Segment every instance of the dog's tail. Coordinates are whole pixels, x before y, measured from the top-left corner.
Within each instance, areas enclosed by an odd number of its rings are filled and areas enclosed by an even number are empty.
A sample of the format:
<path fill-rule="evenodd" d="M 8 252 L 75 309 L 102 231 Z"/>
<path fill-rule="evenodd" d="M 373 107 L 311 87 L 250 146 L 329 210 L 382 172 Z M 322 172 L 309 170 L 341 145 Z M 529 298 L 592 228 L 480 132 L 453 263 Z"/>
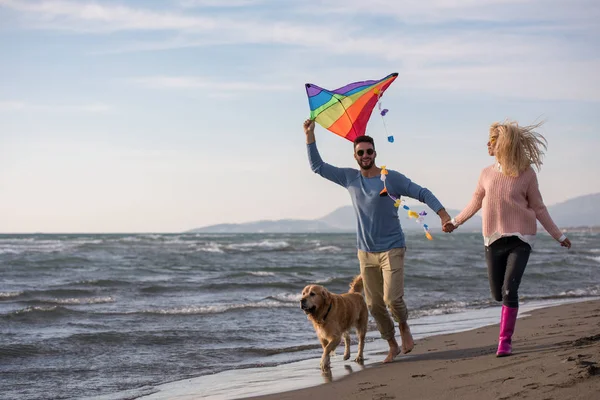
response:
<path fill-rule="evenodd" d="M 354 279 L 350 284 L 350 289 L 349 289 L 348 293 L 362 293 L 363 291 L 363 280 L 361 275 L 357 275 Z"/>

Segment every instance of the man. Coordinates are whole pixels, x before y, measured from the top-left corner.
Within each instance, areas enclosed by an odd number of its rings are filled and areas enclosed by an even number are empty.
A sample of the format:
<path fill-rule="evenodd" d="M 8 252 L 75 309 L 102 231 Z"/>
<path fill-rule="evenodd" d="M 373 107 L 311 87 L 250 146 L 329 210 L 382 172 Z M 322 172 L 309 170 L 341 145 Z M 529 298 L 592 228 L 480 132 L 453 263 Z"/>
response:
<path fill-rule="evenodd" d="M 404 300 L 404 268 L 405 244 L 404 237 L 398 218 L 398 209 L 391 198 L 379 196 L 384 184 L 380 179 L 381 169 L 375 165 L 376 152 L 373 139 L 368 136 L 360 136 L 354 142 L 354 157 L 361 169 L 345 168 L 338 168 L 323 162 L 317 150 L 314 131 L 315 122 L 307 119 L 304 123 L 309 160 L 312 170 L 327 179 L 344 187 L 349 191 L 357 219 L 357 243 L 361 274 L 364 282 L 365 296 L 368 307 L 376 322 L 382 338 L 388 341 L 389 352 L 384 362 L 390 362 L 401 352 L 407 354 L 413 349 L 414 343 L 407 320 L 408 312 Z M 451 220 L 441 203 L 429 190 L 414 183 L 403 175 L 393 170 L 388 170 L 386 185 L 389 193 L 397 197 L 404 196 L 413 198 L 425 203 L 440 216 L 443 225 Z M 402 348 L 400 348 L 395 338 L 395 328 L 387 308 L 399 324 Z"/>

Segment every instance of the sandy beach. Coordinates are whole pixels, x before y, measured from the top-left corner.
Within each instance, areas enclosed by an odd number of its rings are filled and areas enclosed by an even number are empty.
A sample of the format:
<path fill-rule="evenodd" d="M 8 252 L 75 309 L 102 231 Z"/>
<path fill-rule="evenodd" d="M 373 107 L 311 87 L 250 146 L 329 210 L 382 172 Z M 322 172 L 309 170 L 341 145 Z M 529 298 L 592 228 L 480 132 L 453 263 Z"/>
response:
<path fill-rule="evenodd" d="M 545 400 L 556 399 L 592 399 L 600 397 L 600 299 L 540 309 L 520 315 L 513 341 L 513 356 L 499 359 L 495 355 L 498 332 L 498 324 L 460 333 L 428 337 L 417 341 L 414 351 L 410 355 L 400 356 L 391 364 L 374 363 L 357 373 L 353 373 L 329 383 L 303 389 L 252 398 L 263 400 L 340 399 L 361 399 L 386 400 L 406 398 L 419 399 L 506 399 L 521 398 Z M 353 363 L 347 362 L 351 369 Z"/>

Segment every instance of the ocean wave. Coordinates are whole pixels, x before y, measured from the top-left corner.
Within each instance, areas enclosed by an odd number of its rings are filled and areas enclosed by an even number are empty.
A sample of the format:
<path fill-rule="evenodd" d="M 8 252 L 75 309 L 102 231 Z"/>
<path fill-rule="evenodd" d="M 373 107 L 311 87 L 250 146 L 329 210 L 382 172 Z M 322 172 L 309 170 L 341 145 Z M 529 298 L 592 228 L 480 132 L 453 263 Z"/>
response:
<path fill-rule="evenodd" d="M 299 286 L 292 283 L 280 282 L 239 282 L 241 283 L 233 282 L 224 282 L 222 283 L 214 283 L 202 284 L 196 287 L 198 289 L 216 291 L 239 290 L 267 289 L 295 289 Z"/>
<path fill-rule="evenodd" d="M 75 247 L 76 245 L 59 240 L 39 240 L 35 241 L 20 243 L 14 243 L 0 244 L 0 253 L 9 254 L 38 253 L 51 253 L 64 251 Z"/>
<path fill-rule="evenodd" d="M 591 297 L 600 296 L 600 285 L 595 287 L 591 287 L 583 289 L 577 289 L 564 291 L 555 296 L 545 297 L 543 298 L 545 299 L 568 298 Z"/>
<path fill-rule="evenodd" d="M 255 276 L 275 276 L 275 273 L 271 272 L 263 271 L 251 271 L 247 272 L 247 274 Z"/>
<path fill-rule="evenodd" d="M 462 312 L 468 309 L 473 307 L 474 305 L 467 302 L 459 301 L 449 302 L 439 303 L 432 305 L 423 307 L 413 311 L 412 310 L 410 314 L 411 318 L 417 318 L 427 316 L 431 316 L 451 314 Z"/>
<path fill-rule="evenodd" d="M 265 299 L 269 300 L 273 300 L 285 303 L 293 303 L 298 304 L 302 297 L 300 293 L 296 294 L 286 293 L 281 293 L 283 294 L 272 295 L 274 296 L 269 296 Z"/>
<path fill-rule="evenodd" d="M 4 358 L 22 358 L 32 356 L 37 356 L 41 354 L 46 354 L 52 352 L 50 349 L 30 344 L 7 344 L 3 345 L 0 345 L 0 360 Z"/>
<path fill-rule="evenodd" d="M 81 246 L 88 245 L 104 244 L 104 239 L 77 239 L 75 240 L 71 240 L 67 242 L 70 243 Z"/>
<path fill-rule="evenodd" d="M 0 300 L 13 298 L 16 297 L 20 296 L 23 292 L 21 291 L 15 291 L 11 292 L 0 292 Z"/>
<path fill-rule="evenodd" d="M 284 307 L 289 308 L 297 306 L 279 301 L 267 301 L 242 303 L 238 304 L 225 304 L 205 306 L 190 306 L 173 308 L 144 310 L 142 313 L 147 314 L 172 315 L 195 315 L 216 314 L 220 314 L 238 310 L 264 308 L 280 308 Z"/>
<path fill-rule="evenodd" d="M 36 253 L 57 253 L 74 250 L 82 246 L 102 244 L 105 241 L 101 239 L 89 239 L 85 238 L 71 239 L 45 239 L 26 238 L 22 239 L 10 239 L 0 240 L 0 254 L 13 254 Z"/>
<path fill-rule="evenodd" d="M 20 242 L 29 243 L 30 243 L 36 240 L 33 238 L 19 238 L 13 237 L 15 238 L 1 238 L 0 240 L 0 244 L 7 243 L 11 244 L 14 243 L 22 243 Z"/>
<path fill-rule="evenodd" d="M 280 241 L 267 239 L 259 242 L 251 242 L 232 244 L 225 246 L 226 249 L 246 252 L 255 250 L 268 251 L 278 251 L 290 249 L 291 245 L 286 241 Z"/>
<path fill-rule="evenodd" d="M 416 318 L 428 316 L 433 316 L 451 314 L 463 312 L 470 309 L 477 309 L 486 308 L 495 305 L 496 303 L 490 299 L 480 299 L 482 300 L 462 301 L 447 301 L 424 305 L 414 310 L 410 310 L 410 318 Z"/>
<path fill-rule="evenodd" d="M 227 285 L 230 281 L 233 285 L 233 282 L 238 282 L 235 284 L 240 284 L 240 278 L 257 277 L 274 277 L 278 275 L 278 274 L 274 272 L 261 270 L 262 271 L 235 271 L 225 274 L 218 278 L 223 282 L 219 284 Z M 263 285 L 260 283 L 254 283 L 254 285 Z"/>
<path fill-rule="evenodd" d="M 336 246 L 331 245 L 329 246 L 316 247 L 315 251 L 320 252 L 331 252 L 335 253 L 343 251 L 342 250 L 342 249 Z"/>
<path fill-rule="evenodd" d="M 410 315 L 410 319 L 428 316 L 433 316 L 460 313 L 472 309 L 481 309 L 502 304 L 489 299 L 479 299 L 481 300 L 463 301 L 457 301 L 443 302 L 421 306 L 417 309 L 411 310 Z M 577 289 L 564 291 L 559 293 L 546 296 L 520 296 L 520 301 L 551 300 L 574 298 L 596 297 L 600 296 L 600 286 L 594 286 L 583 289 Z"/>
<path fill-rule="evenodd" d="M 223 246 L 217 243 L 213 242 L 210 242 L 202 245 L 198 245 L 195 243 L 191 243 L 190 246 L 192 248 L 196 251 L 200 252 L 217 253 L 224 253 Z"/>
<path fill-rule="evenodd" d="M 85 297 L 93 297 L 94 291 L 81 289 L 49 289 L 45 290 L 30 290 L 0 293 L 0 300 L 35 301 L 43 302 L 52 300 L 47 298 L 53 298 L 57 299 L 62 297 L 66 298 Z"/>
<path fill-rule="evenodd" d="M 3 254 L 20 254 L 20 251 L 17 250 L 12 248 L 0 248 L 0 255 Z"/>
<path fill-rule="evenodd" d="M 246 354 L 260 356 L 271 356 L 286 353 L 292 353 L 304 351 L 309 350 L 320 349 L 321 345 L 317 343 L 313 344 L 309 344 L 277 348 L 262 348 L 256 347 L 242 348 L 238 348 L 235 350 Z"/>
<path fill-rule="evenodd" d="M 319 279 L 315 280 L 314 283 L 318 285 L 327 285 L 331 286 L 333 284 L 337 284 L 348 285 L 353 281 L 354 277 L 355 276 L 332 276 L 327 278 Z"/>
<path fill-rule="evenodd" d="M 25 317 L 33 318 L 37 321 L 43 321 L 44 318 L 56 318 L 75 313 L 77 312 L 61 306 L 30 306 L 23 309 L 16 310 L 11 312 L 7 314 L 1 315 L 1 318 L 6 319 Z"/>
<path fill-rule="evenodd" d="M 133 236 L 126 236 L 128 237 L 124 237 L 117 240 L 120 242 L 131 243 L 135 243 L 140 242 L 144 240 L 144 238 Z"/>
<path fill-rule="evenodd" d="M 130 282 L 118 280 L 110 279 L 93 279 L 91 280 L 83 280 L 75 282 L 74 284 L 79 285 L 85 285 L 105 287 L 120 286 L 130 286 L 131 284 Z"/>
<path fill-rule="evenodd" d="M 151 285 L 153 286 L 148 286 L 137 289 L 142 293 L 147 294 L 170 293 L 180 293 L 190 289 L 189 287 L 179 286 L 169 286 L 155 285 Z"/>
<path fill-rule="evenodd" d="M 99 297 L 77 298 L 67 298 L 39 299 L 27 300 L 26 303 L 45 304 L 75 305 L 86 305 L 97 304 L 114 303 L 115 299 L 111 296 L 104 297 Z"/>
<path fill-rule="evenodd" d="M 138 236 L 141 238 L 153 240 L 159 240 L 164 238 L 164 236 L 160 234 L 142 234 Z"/>

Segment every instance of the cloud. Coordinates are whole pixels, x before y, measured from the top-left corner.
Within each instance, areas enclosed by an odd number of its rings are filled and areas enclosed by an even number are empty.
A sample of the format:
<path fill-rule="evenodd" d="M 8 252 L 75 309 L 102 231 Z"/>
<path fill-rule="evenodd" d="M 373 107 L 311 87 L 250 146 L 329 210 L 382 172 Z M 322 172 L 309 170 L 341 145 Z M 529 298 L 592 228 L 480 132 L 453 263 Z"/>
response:
<path fill-rule="evenodd" d="M 106 33 L 127 30 L 142 30 L 149 31 L 172 30 L 189 30 L 204 31 L 216 29 L 220 22 L 218 18 L 209 18 L 196 15 L 192 16 L 179 13 L 174 13 L 133 8 L 119 5 L 102 5 L 98 3 L 63 1 L 28 1 L 0 0 L 0 5 L 28 14 L 30 23 L 37 28 Z"/>
<path fill-rule="evenodd" d="M 247 7 L 262 4 L 267 2 L 267 0 L 181 0 L 177 2 L 181 6 L 185 8 L 224 8 Z"/>
<path fill-rule="evenodd" d="M 258 92 L 276 92 L 292 90 L 295 89 L 290 85 L 285 85 L 255 82 L 233 81 L 219 81 L 210 78 L 194 76 L 151 76 L 145 77 L 130 78 L 129 81 L 141 86 L 149 88 L 162 89 L 201 89 L 212 97 L 221 98 L 231 98 L 245 93 Z"/>
<path fill-rule="evenodd" d="M 0 101 L 0 112 L 21 111 L 35 111 L 57 113 L 103 113 L 111 111 L 112 107 L 108 105 L 100 103 L 96 103 L 81 105 L 50 105 L 34 104 L 17 101 Z"/>
<path fill-rule="evenodd" d="M 176 4 L 203 8 L 221 5 L 208 13 L 195 10 L 137 8 L 114 4 L 48 0 L 32 1 L 0 0 L 0 5 L 20 12 L 32 27 L 101 34 L 127 31 L 128 39 L 112 43 L 109 50 L 93 50 L 94 54 L 165 50 L 192 47 L 258 44 L 265 46 L 260 66 L 272 76 L 291 75 L 296 68 L 299 76 L 317 68 L 321 76 L 333 73 L 341 78 L 345 71 L 360 65 L 377 65 L 379 70 L 399 72 L 408 84 L 416 88 L 454 90 L 549 99 L 598 100 L 599 84 L 593 79 L 599 58 L 597 52 L 600 3 L 594 0 L 576 0 L 566 3 L 555 0 L 433 0 L 429 2 L 410 0 L 396 2 L 380 0 L 323 0 L 318 3 L 320 18 L 305 18 L 315 7 L 300 3 L 289 4 L 275 20 L 265 9 L 248 7 L 269 2 L 246 0 L 226 0 L 222 3 L 211 0 L 181 1 Z M 220 82 L 193 76 L 151 76 L 135 78 L 134 82 L 144 87 L 179 89 L 205 89 L 220 97 L 258 90 L 288 90 L 285 86 L 243 82 Z"/>
<path fill-rule="evenodd" d="M 334 14 L 341 15 L 348 14 L 368 16 L 377 15 L 391 17 L 412 25 L 425 23 L 430 24 L 442 23 L 450 21 L 473 21 L 502 23 L 513 28 L 518 28 L 515 23 L 526 21 L 535 23 L 548 22 L 554 22 L 578 24 L 582 21 L 595 22 L 600 16 L 600 4 L 595 0 L 572 0 L 568 2 L 556 0 L 430 0 L 426 2 L 418 0 L 391 1 L 387 0 L 371 0 L 367 2 L 360 0 L 321 0 L 319 7 L 320 15 Z M 307 12 L 312 12 L 315 8 L 304 5 L 301 9 Z"/>
<path fill-rule="evenodd" d="M 548 100 L 573 100 L 600 101 L 600 81 L 592 79 L 600 68 L 600 59 L 591 61 L 571 62 L 556 61 L 544 63 L 543 68 L 537 63 L 509 63 L 501 65 L 488 65 L 453 67 L 436 67 L 411 70 L 401 76 L 403 86 L 424 89 L 446 90 L 458 92 L 485 93 L 505 97 L 524 98 Z"/>

